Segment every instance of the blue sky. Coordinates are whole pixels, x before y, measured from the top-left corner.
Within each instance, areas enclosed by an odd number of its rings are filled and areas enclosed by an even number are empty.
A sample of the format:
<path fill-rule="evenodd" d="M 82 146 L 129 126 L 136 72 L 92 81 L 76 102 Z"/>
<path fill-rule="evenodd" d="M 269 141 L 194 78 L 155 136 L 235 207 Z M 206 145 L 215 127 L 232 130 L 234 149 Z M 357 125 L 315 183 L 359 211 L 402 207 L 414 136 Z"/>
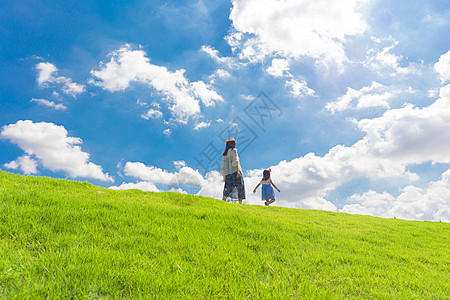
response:
<path fill-rule="evenodd" d="M 0 92 L 0 168 L 13 173 L 80 180 L 115 189 L 137 188 L 148 191 L 170 190 L 221 198 L 223 183 L 217 170 L 226 137 L 235 137 L 245 177 L 248 204 L 262 205 L 259 194 L 250 193 L 260 180 L 263 168 L 271 168 L 273 180 L 281 190 L 275 205 L 299 208 L 320 209 L 385 217 L 450 222 L 450 7 L 449 1 L 413 1 L 355 0 L 342 1 L 268 0 L 199 1 L 78 1 L 74 3 L 47 1 L 11 1 L 0 4 Z"/>

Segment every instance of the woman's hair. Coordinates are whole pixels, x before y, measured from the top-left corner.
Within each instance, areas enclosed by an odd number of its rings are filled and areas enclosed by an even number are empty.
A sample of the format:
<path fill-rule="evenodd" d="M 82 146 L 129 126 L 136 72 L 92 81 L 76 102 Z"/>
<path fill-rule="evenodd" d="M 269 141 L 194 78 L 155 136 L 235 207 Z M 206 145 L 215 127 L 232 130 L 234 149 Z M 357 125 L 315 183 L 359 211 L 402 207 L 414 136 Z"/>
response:
<path fill-rule="evenodd" d="M 270 169 L 268 170 L 264 170 L 263 173 L 263 181 L 265 181 L 269 179 L 270 179 L 270 174 L 271 170 Z"/>
<path fill-rule="evenodd" d="M 235 141 L 229 141 L 226 143 L 226 147 L 224 153 L 223 151 L 223 156 L 226 156 L 229 149 L 235 148 Z"/>

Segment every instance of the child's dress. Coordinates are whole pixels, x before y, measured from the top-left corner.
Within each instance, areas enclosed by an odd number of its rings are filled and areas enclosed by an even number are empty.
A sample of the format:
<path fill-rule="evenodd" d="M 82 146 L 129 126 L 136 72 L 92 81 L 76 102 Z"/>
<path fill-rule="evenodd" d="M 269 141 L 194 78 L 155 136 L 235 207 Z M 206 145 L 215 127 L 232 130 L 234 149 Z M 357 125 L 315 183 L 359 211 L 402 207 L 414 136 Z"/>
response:
<path fill-rule="evenodd" d="M 270 200 L 275 198 L 273 187 L 272 188 L 270 177 L 269 179 L 265 181 L 261 180 L 262 201 Z"/>

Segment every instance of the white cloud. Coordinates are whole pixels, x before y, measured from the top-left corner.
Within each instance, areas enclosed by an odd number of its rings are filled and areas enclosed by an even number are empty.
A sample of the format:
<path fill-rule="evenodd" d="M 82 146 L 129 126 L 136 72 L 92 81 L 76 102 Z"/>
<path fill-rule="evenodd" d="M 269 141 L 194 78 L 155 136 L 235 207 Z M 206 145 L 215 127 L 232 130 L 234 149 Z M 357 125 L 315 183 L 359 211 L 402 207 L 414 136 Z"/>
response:
<path fill-rule="evenodd" d="M 75 178 L 77 177 L 92 178 L 104 181 L 112 181 L 112 179 L 108 174 L 104 174 L 101 167 L 89 161 L 89 154 L 82 151 L 78 145 L 82 143 L 81 138 L 67 137 L 67 130 L 62 126 L 58 126 L 52 123 L 34 123 L 29 120 L 22 121 L 12 124 L 3 126 L 1 133 L 1 137 L 9 140 L 20 147 L 28 155 L 34 155 L 43 167 L 47 168 L 53 171 L 64 171 L 71 177 Z"/>
<path fill-rule="evenodd" d="M 301 98 L 308 96 L 312 96 L 312 97 L 316 96 L 315 91 L 307 86 L 307 82 L 304 80 L 299 81 L 295 79 L 293 75 L 289 72 L 289 61 L 285 59 L 272 59 L 272 65 L 268 68 L 266 70 L 269 74 L 275 77 L 283 77 L 287 78 L 285 83 L 285 87 L 289 89 L 292 95 L 296 97 Z"/>
<path fill-rule="evenodd" d="M 178 169 L 183 168 L 181 167 L 186 167 L 187 165 L 185 161 L 181 160 L 177 161 L 173 161 L 174 166 Z"/>
<path fill-rule="evenodd" d="M 200 50 L 205 53 L 207 54 L 214 60 L 220 64 L 225 65 L 229 68 L 234 68 L 238 66 L 243 65 L 245 65 L 241 63 L 237 63 L 235 58 L 231 57 L 220 57 L 219 55 L 219 51 L 210 46 L 208 46 L 202 45 Z"/>
<path fill-rule="evenodd" d="M 216 199 L 222 199 L 223 195 L 223 189 L 224 185 L 223 176 L 217 171 L 211 171 L 205 175 L 204 182 L 197 194 L 202 196 L 215 198 Z M 247 182 L 246 184 L 246 189 L 247 187 Z"/>
<path fill-rule="evenodd" d="M 223 98 L 219 95 L 208 85 L 201 81 L 191 83 L 185 76 L 185 70 L 181 69 L 174 72 L 169 71 L 166 67 L 158 66 L 150 63 L 150 58 L 146 57 L 146 53 L 142 50 L 132 50 L 129 45 L 125 45 L 119 49 L 108 54 L 111 58 L 109 62 L 101 63 L 99 71 L 92 70 L 90 73 L 100 81 L 91 80 L 92 83 L 105 89 L 112 92 L 124 90 L 129 87 L 130 83 L 137 82 L 147 84 L 167 98 L 164 98 L 173 104 L 169 107 L 179 122 L 185 123 L 189 117 L 200 113 L 199 99 L 206 106 L 212 106 L 217 101 L 223 101 Z"/>
<path fill-rule="evenodd" d="M 55 72 L 56 74 L 58 70 L 54 64 L 46 62 L 42 62 L 38 64 L 34 67 L 38 70 L 38 74 L 37 81 L 38 85 L 43 86 L 48 82 L 53 82 L 55 81 L 55 77 L 53 75 Z"/>
<path fill-rule="evenodd" d="M 142 107 L 148 106 L 148 103 L 145 102 L 139 99 L 137 99 L 136 104 Z"/>
<path fill-rule="evenodd" d="M 30 102 L 36 102 L 41 105 L 47 106 L 48 107 L 53 108 L 56 110 L 66 110 L 67 108 L 65 105 L 61 104 L 56 104 L 55 102 L 44 99 L 37 99 L 33 98 Z"/>
<path fill-rule="evenodd" d="M 341 66 L 347 59 L 344 49 L 344 43 L 347 37 L 361 35 L 365 32 L 367 25 L 362 15 L 358 10 L 365 0 L 351 0 L 343 1 L 321 0 L 316 1 L 296 0 L 277 1 L 273 0 L 232 0 L 233 5 L 230 17 L 235 31 L 228 36 L 227 41 L 234 50 L 240 49 L 239 56 L 254 62 L 259 61 L 270 55 L 276 54 L 280 56 L 292 58 L 311 57 L 326 65 L 333 63 Z"/>
<path fill-rule="evenodd" d="M 231 77 L 230 73 L 227 71 L 223 69 L 217 69 L 216 72 L 209 77 L 209 83 L 214 85 L 216 78 L 225 79 Z"/>
<path fill-rule="evenodd" d="M 179 183 L 196 185 L 201 186 L 203 185 L 205 181 L 202 175 L 198 171 L 186 166 L 183 166 L 179 168 L 178 172 L 169 172 L 153 166 L 146 166 L 145 164 L 138 162 L 126 162 L 124 170 L 124 175 L 132 177 L 137 178 L 144 181 L 161 184 L 168 184 Z"/>
<path fill-rule="evenodd" d="M 290 88 L 291 93 L 295 96 L 300 98 L 308 96 L 315 96 L 315 91 L 307 86 L 307 84 L 305 80 L 298 81 L 294 79 L 290 79 L 290 80 L 286 82 L 286 87 Z"/>
<path fill-rule="evenodd" d="M 269 73 L 269 74 L 275 77 L 282 77 L 289 73 L 289 61 L 285 59 L 273 59 L 272 62 L 271 66 L 265 70 Z"/>
<path fill-rule="evenodd" d="M 221 174 L 215 170 L 208 173 L 203 177 L 198 171 L 188 167 L 184 161 L 175 161 L 173 162 L 178 172 L 169 172 L 153 166 L 147 166 L 141 163 L 135 162 L 134 163 L 128 162 L 125 168 L 126 172 L 125 175 L 143 180 L 137 183 L 124 183 L 119 186 L 112 186 L 111 189 L 139 189 L 145 191 L 161 191 L 165 190 L 183 193 L 188 193 L 181 188 L 184 187 L 190 189 L 190 193 L 192 193 L 207 197 L 211 197 L 217 199 L 222 199 L 222 195 L 224 182 Z M 162 185 L 165 185 L 165 189 L 157 189 L 154 183 Z"/>
<path fill-rule="evenodd" d="M 9 163 L 4 164 L 4 167 L 11 169 L 18 170 L 16 169 L 21 169 L 23 173 L 27 175 L 32 174 L 36 174 L 37 172 L 37 161 L 36 161 L 29 156 L 25 155 L 20 157 L 16 160 Z"/>
<path fill-rule="evenodd" d="M 144 191 L 156 192 L 160 192 L 160 191 L 153 183 L 149 182 L 141 181 L 143 182 L 131 183 L 123 183 L 119 186 L 113 186 L 109 187 L 110 189 L 117 190 L 123 190 L 136 189 Z"/>
<path fill-rule="evenodd" d="M 225 70 L 221 69 L 218 69 L 215 74 L 220 78 L 225 79 L 225 78 L 229 78 L 231 76 L 230 73 Z"/>
<path fill-rule="evenodd" d="M 244 100 L 248 101 L 252 101 L 256 99 L 257 98 L 253 95 L 240 95 Z"/>
<path fill-rule="evenodd" d="M 357 122 L 358 127 L 367 135 L 361 142 L 366 143 L 368 152 L 378 156 L 387 158 L 405 164 L 418 164 L 426 162 L 445 163 L 450 163 L 450 132 L 447 125 L 450 124 L 450 84 L 440 89 L 440 98 L 430 106 L 422 108 L 416 108 L 411 105 L 407 105 L 402 108 L 389 110 L 381 117 L 373 119 L 365 119 Z"/>
<path fill-rule="evenodd" d="M 75 97 L 80 94 L 86 91 L 86 89 L 84 85 L 79 84 L 72 82 L 72 79 L 62 76 L 56 76 L 58 71 L 57 67 L 53 64 L 48 62 L 41 62 L 35 66 L 38 72 L 37 81 L 38 85 L 42 87 L 47 87 L 49 83 L 62 85 L 61 90 L 66 94 Z"/>
<path fill-rule="evenodd" d="M 210 46 L 201 45 L 201 51 L 206 53 L 212 58 L 218 62 L 222 63 L 226 63 L 228 62 L 230 58 L 225 58 L 219 57 L 219 51 Z"/>
<path fill-rule="evenodd" d="M 357 194 L 350 196 L 347 200 L 347 204 L 339 211 L 356 214 L 364 214 L 388 218 L 397 218 L 413 220 L 424 220 L 450 222 L 450 169 L 443 173 L 439 181 L 432 182 L 425 188 L 420 188 L 413 186 L 408 186 L 404 188 L 399 196 L 395 197 L 385 192 L 381 194 L 371 190 L 361 195 Z"/>
<path fill-rule="evenodd" d="M 347 88 L 346 94 L 338 98 L 337 102 L 331 102 L 326 105 L 326 108 L 334 114 L 337 110 L 339 112 L 344 110 L 351 109 L 360 109 L 370 107 L 384 107 L 389 108 L 388 100 L 399 92 L 393 91 L 388 91 L 388 88 L 379 83 L 374 81 L 370 86 L 363 87 L 359 91 L 352 88 Z"/>
<path fill-rule="evenodd" d="M 398 45 L 398 41 L 394 41 L 392 45 L 385 47 L 379 51 L 372 49 L 368 51 L 368 56 L 365 65 L 371 69 L 375 70 L 379 72 L 388 72 L 392 76 L 399 75 L 420 74 L 422 68 L 422 64 L 415 63 L 411 62 L 407 65 L 402 67 L 405 63 L 401 63 L 406 60 L 403 56 L 399 56 L 390 52 Z"/>
<path fill-rule="evenodd" d="M 347 213 L 356 214 L 370 215 L 384 217 L 388 217 L 389 215 L 386 209 L 389 203 L 395 202 L 395 198 L 393 196 L 386 192 L 379 194 L 371 190 L 366 193 L 361 195 L 357 194 L 351 195 L 347 200 L 347 204 L 339 211 Z"/>
<path fill-rule="evenodd" d="M 70 78 L 62 77 L 58 77 L 58 82 L 63 84 L 62 91 L 66 94 L 70 95 L 74 97 L 79 94 L 83 93 L 86 90 L 84 85 L 82 85 L 72 82 Z"/>
<path fill-rule="evenodd" d="M 167 136 L 170 136 L 172 132 L 171 133 L 171 129 L 168 128 L 164 130 L 163 133 L 164 134 Z"/>
<path fill-rule="evenodd" d="M 441 83 L 445 83 L 446 81 L 450 80 L 450 49 L 448 52 L 440 56 L 439 61 L 434 65 L 434 69 L 439 73 L 440 77 Z"/>
<path fill-rule="evenodd" d="M 152 119 L 160 118 L 163 115 L 162 112 L 156 109 L 149 109 L 147 113 L 141 115 L 141 117 L 147 120 L 151 118 Z"/>
<path fill-rule="evenodd" d="M 206 84 L 202 81 L 199 81 L 191 83 L 191 89 L 194 94 L 199 98 L 200 98 L 203 104 L 208 107 L 209 106 L 213 106 L 215 103 L 215 101 L 223 101 L 223 98 L 214 91 L 210 86 Z"/>
<path fill-rule="evenodd" d="M 200 122 L 196 124 L 195 123 L 194 130 L 198 130 L 200 129 L 209 127 L 211 125 L 211 121 L 206 122 L 202 121 L 203 122 Z"/>

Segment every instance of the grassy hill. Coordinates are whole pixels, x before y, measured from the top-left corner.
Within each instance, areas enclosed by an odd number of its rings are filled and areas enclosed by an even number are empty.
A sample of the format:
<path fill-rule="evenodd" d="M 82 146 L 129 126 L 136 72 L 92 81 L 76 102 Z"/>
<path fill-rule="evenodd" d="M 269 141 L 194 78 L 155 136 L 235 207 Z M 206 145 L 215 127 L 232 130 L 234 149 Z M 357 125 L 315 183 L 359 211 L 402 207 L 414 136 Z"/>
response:
<path fill-rule="evenodd" d="M 232 204 L 209 198 L 165 192 L 115 191 L 97 187 L 87 183 L 14 175 L 0 171 L 0 298 L 24 299 L 57 298 L 112 298 L 209 299 L 213 298 L 250 299 L 340 299 L 344 298 L 377 299 L 449 299 L 450 265 L 450 223 L 417 222 L 352 215 L 330 212 Z"/>

